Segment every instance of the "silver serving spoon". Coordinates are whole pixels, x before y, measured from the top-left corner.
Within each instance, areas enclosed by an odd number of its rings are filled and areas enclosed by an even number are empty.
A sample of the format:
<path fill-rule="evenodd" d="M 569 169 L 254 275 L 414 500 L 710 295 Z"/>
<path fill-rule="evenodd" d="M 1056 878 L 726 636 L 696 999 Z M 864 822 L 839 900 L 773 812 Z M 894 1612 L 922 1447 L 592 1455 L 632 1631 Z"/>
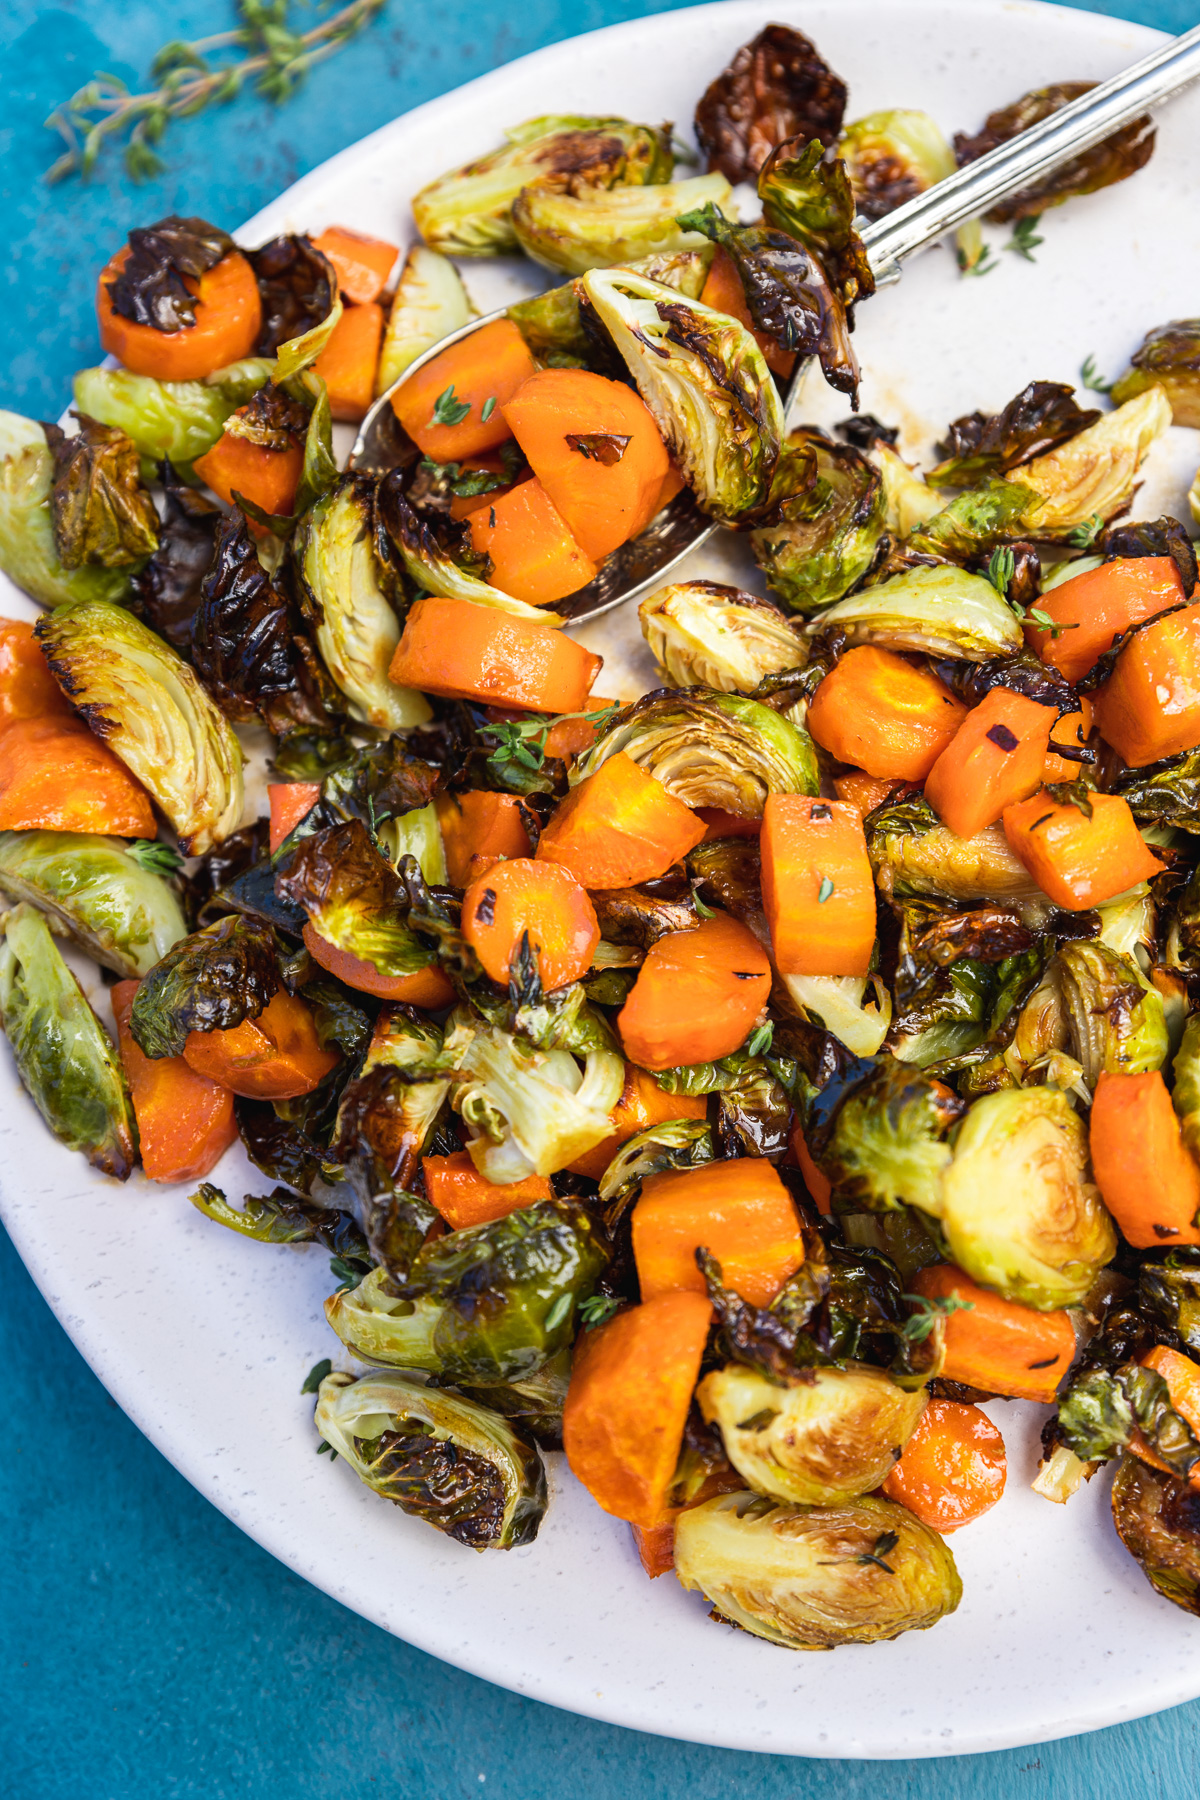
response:
<path fill-rule="evenodd" d="M 1200 29 L 1199 25 L 929 189 L 860 231 L 878 287 L 899 280 L 903 260 L 989 209 L 1152 108 L 1168 100 L 1200 76 Z M 639 535 L 610 555 L 593 581 L 555 606 L 570 623 L 583 623 L 658 585 L 678 562 L 717 530 L 685 489 Z M 349 458 L 349 467 L 381 474 L 412 456 L 412 447 L 389 402 L 399 387 L 449 346 L 507 313 L 502 307 L 445 336 L 414 362 L 367 413 Z M 784 403 L 788 430 L 795 424 L 800 395 L 814 358 L 798 363 Z"/>

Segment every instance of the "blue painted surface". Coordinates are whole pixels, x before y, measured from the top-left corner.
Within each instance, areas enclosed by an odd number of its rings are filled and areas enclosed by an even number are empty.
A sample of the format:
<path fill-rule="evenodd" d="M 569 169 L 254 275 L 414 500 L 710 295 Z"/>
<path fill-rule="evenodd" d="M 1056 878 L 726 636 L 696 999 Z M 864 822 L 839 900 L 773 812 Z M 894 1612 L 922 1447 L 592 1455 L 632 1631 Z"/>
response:
<path fill-rule="evenodd" d="M 16 1800 L 270 1800 L 489 1797 L 493 1800 L 853 1800 L 1030 1796 L 1032 1800 L 1192 1800 L 1200 1790 L 1200 1702 L 1137 1724 L 1037 1749 L 930 1763 L 806 1762 L 699 1749 L 588 1722 L 512 1696 L 444 1666 L 364 1623 L 275 1563 L 188 1487 L 118 1410 L 67 1341 L 7 1242 L 0 1236 L 0 1357 L 7 1407 L 0 1477 L 4 1570 L 0 1583 L 0 1791 Z M 252 99 L 172 129 L 165 146 L 169 171 L 138 191 L 111 164 L 90 184 L 47 190 L 39 179 L 53 152 L 40 121 L 97 68 L 134 79 L 170 30 L 183 37 L 222 28 L 225 10 L 213 0 L 178 0 L 170 7 L 111 0 L 48 6 L 5 0 L 0 8 L 0 214 L 7 251 L 0 280 L 8 373 L 0 378 L 0 405 L 54 418 L 67 400 L 72 371 L 95 357 L 91 309 L 75 271 L 98 266 L 131 224 L 177 209 L 235 222 L 311 167 L 395 114 L 531 49 L 600 25 L 666 8 L 627 0 L 501 0 L 488 9 L 450 0 L 422 12 L 394 0 L 381 26 L 313 75 L 306 104 L 267 113 Z M 1093 0 L 1093 8 L 1179 31 L 1196 22 L 1195 0 Z M 1070 1620 L 1063 1620 L 1063 1656 L 1070 1656 Z"/>

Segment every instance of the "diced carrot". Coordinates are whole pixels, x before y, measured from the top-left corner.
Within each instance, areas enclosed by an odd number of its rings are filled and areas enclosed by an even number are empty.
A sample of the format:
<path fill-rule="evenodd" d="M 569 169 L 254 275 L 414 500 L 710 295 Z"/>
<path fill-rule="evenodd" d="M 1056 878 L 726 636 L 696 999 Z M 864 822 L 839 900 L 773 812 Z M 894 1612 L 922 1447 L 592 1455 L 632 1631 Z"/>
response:
<path fill-rule="evenodd" d="M 1200 1207 L 1200 1171 L 1183 1141 L 1180 1124 L 1160 1071 L 1137 1074 L 1101 1071 L 1096 1085 L 1089 1125 L 1090 1148 L 1094 1174 L 1101 1196 L 1129 1243 L 1140 1249 L 1181 1244 L 1200 1244 L 1200 1230 L 1195 1223 Z"/>
<path fill-rule="evenodd" d="M 312 365 L 314 373 L 325 380 L 332 419 L 357 424 L 365 415 L 373 401 L 375 379 L 385 321 L 382 307 L 371 301 L 345 308 L 327 343 Z"/>
<path fill-rule="evenodd" d="M 905 785 L 894 778 L 882 778 L 869 775 L 859 771 L 853 771 L 833 778 L 833 785 L 838 799 L 853 806 L 863 818 L 899 790 L 904 791 Z"/>
<path fill-rule="evenodd" d="M 501 859 L 529 857 L 533 851 L 519 800 L 515 795 L 476 790 L 453 795 L 443 790 L 438 793 L 434 802 L 442 837 L 449 881 L 463 890 Z"/>
<path fill-rule="evenodd" d="M 570 1172 L 598 1180 L 623 1144 L 638 1133 L 659 1123 L 678 1119 L 703 1120 L 707 1115 L 707 1097 L 668 1093 L 645 1071 L 632 1063 L 626 1063 L 624 1084 L 620 1098 L 610 1117 L 613 1133 L 567 1166 Z"/>
<path fill-rule="evenodd" d="M 723 246 L 717 246 L 701 296 L 702 303 L 738 320 L 755 338 L 771 371 L 787 381 L 794 370 L 796 359 L 795 353 L 786 351 L 769 335 L 755 329 L 746 299 L 744 287 L 733 258 Z"/>
<path fill-rule="evenodd" d="M 1065 911 L 1090 909 L 1161 872 L 1163 866 L 1140 835 L 1127 802 L 1118 795 L 1089 793 L 1091 817 L 1071 802 L 1058 803 L 1044 789 L 1027 800 L 1006 807 L 1003 816 L 1004 831 L 1010 847 L 1045 894 Z"/>
<path fill-rule="evenodd" d="M 107 285 L 116 279 L 129 256 L 129 247 L 125 244 L 103 269 L 97 287 L 97 306 L 100 340 L 104 349 L 132 372 L 165 381 L 196 381 L 252 354 L 262 323 L 261 299 L 254 272 L 247 258 L 233 250 L 195 282 L 185 277 L 185 285 L 196 295 L 195 324 L 167 333 L 117 314 L 113 308 Z"/>
<path fill-rule="evenodd" d="M 886 1497 L 906 1508 L 925 1524 L 942 1533 L 952 1532 L 984 1515 L 1001 1499 L 1006 1483 L 1006 1452 L 1001 1432 L 978 1406 L 934 1398 L 928 1401 L 898 1461 L 881 1486 Z"/>
<path fill-rule="evenodd" d="M 456 996 L 454 988 L 442 970 L 435 963 L 403 976 L 384 975 L 370 962 L 335 946 L 323 937 L 310 922 L 306 922 L 302 933 L 304 944 L 315 961 L 348 986 L 375 997 L 434 1011 L 453 1005 Z"/>
<path fill-rule="evenodd" d="M 392 405 L 404 429 L 425 455 L 440 463 L 459 461 L 496 447 L 512 434 L 502 410 L 524 380 L 535 372 L 535 363 L 516 324 L 501 318 L 469 334 L 411 375 L 392 395 Z"/>
<path fill-rule="evenodd" d="M 695 1169 L 650 1176 L 645 1180 L 632 1217 L 633 1250 L 643 1302 L 672 1291 L 706 1292 L 704 1279 L 694 1259 L 697 1248 L 706 1248 L 721 1266 L 723 1282 L 751 1304 L 765 1307 L 805 1259 L 798 1219 L 788 1191 L 772 1164 L 766 1159 L 743 1157 L 705 1164 Z"/>
<path fill-rule="evenodd" d="M 573 1370 L 563 1416 L 563 1441 L 569 1467 L 604 1512 L 651 1528 L 661 1522 L 682 1445 L 683 1432 L 712 1317 L 707 1297 L 691 1292 L 672 1292 L 618 1314 L 605 1325 L 581 1333 L 576 1343 Z"/>
<path fill-rule="evenodd" d="M 311 240 L 315 248 L 327 257 L 335 270 L 342 299 L 357 306 L 377 301 L 386 286 L 400 253 L 399 247 L 388 242 L 341 226 L 330 226 Z"/>
<path fill-rule="evenodd" d="M 1200 1438 L 1200 1366 L 1192 1359 L 1166 1346 L 1156 1346 L 1140 1359 L 1141 1366 L 1150 1368 L 1166 1382 L 1171 1406 L 1182 1418 L 1196 1436 Z M 1151 1466 L 1170 1472 L 1169 1465 L 1149 1446 L 1140 1429 L 1136 1429 L 1128 1447 L 1132 1453 Z M 1200 1465 L 1189 1476 L 1189 1487 L 1200 1490 Z"/>
<path fill-rule="evenodd" d="M 770 962 L 750 929 L 728 915 L 718 914 L 692 930 L 666 933 L 649 950 L 616 1022 L 627 1058 L 649 1070 L 663 1070 L 680 1065 L 717 1060 L 741 1047 L 768 1001 L 771 981 Z"/>
<path fill-rule="evenodd" d="M 762 822 L 761 818 L 748 818 L 715 808 L 696 808 L 696 813 L 705 823 L 705 842 L 713 841 L 732 836 L 757 839 L 760 835 Z"/>
<path fill-rule="evenodd" d="M 0 732 L 16 721 L 52 715 L 62 719 L 79 720 L 52 674 L 30 623 L 18 620 L 0 619 Z"/>
<path fill-rule="evenodd" d="M 155 837 L 157 828 L 149 795 L 112 751 L 75 715 L 66 716 L 57 712 L 17 720 L 0 733 L 0 830 L 46 829 L 131 837 Z"/>
<path fill-rule="evenodd" d="M 1118 655 L 1112 676 L 1094 695 L 1094 719 L 1102 737 L 1117 750 L 1127 764 L 1136 768 L 1193 749 L 1200 743 L 1200 604 L 1160 619 L 1135 633 Z"/>
<path fill-rule="evenodd" d="M 674 1545 L 675 1527 L 673 1518 L 667 1522 L 650 1526 L 631 1525 L 631 1529 L 636 1550 L 645 1573 L 652 1579 L 671 1572 L 674 1565 Z"/>
<path fill-rule="evenodd" d="M 131 1035 L 130 1015 L 139 983 L 134 980 L 117 981 L 110 993 L 118 1034 L 118 1046 L 136 1117 L 143 1170 L 148 1179 L 163 1182 L 180 1182 L 205 1177 L 238 1137 L 232 1092 L 193 1070 L 183 1057 L 147 1058 Z"/>
<path fill-rule="evenodd" d="M 533 1175 L 506 1185 L 493 1184 L 478 1173 L 468 1152 L 462 1151 L 451 1155 L 426 1157 L 422 1161 L 427 1198 L 453 1231 L 491 1222 L 536 1202 L 554 1198 L 549 1179 Z"/>
<path fill-rule="evenodd" d="M 960 837 L 969 838 L 1000 819 L 1006 806 L 1027 797 L 1042 785 L 1049 735 L 1056 718 L 1055 710 L 1009 689 L 994 686 L 967 715 L 952 740 L 930 770 L 925 783 L 925 797 L 948 828 Z"/>
<path fill-rule="evenodd" d="M 320 798 L 322 784 L 315 782 L 284 782 L 267 784 L 270 815 L 269 849 L 273 854 L 290 833 L 307 815 Z"/>
<path fill-rule="evenodd" d="M 313 1091 L 339 1063 L 339 1052 L 320 1045 L 311 1011 L 303 1001 L 280 988 L 257 1018 L 229 1029 L 188 1033 L 183 1054 L 191 1068 L 242 1096 L 262 1100 L 277 1100 L 298 1097 Z"/>
<path fill-rule="evenodd" d="M 793 1124 L 789 1139 L 789 1146 L 796 1164 L 799 1168 L 810 1196 L 818 1211 L 827 1216 L 832 1213 L 831 1202 L 832 1186 L 828 1178 L 813 1160 L 804 1137 L 798 1116 Z"/>
<path fill-rule="evenodd" d="M 472 512 L 467 521 L 474 549 L 491 557 L 493 566 L 489 580 L 498 589 L 530 604 L 549 604 L 585 586 L 597 573 L 596 564 L 586 555 L 538 480 L 532 478 L 489 498 L 489 504 Z"/>
<path fill-rule="evenodd" d="M 914 1272 L 908 1284 L 917 1296 L 930 1300 L 953 1299 L 965 1304 L 945 1317 L 945 1360 L 941 1373 L 947 1379 L 1003 1396 L 1050 1402 L 1075 1357 L 1076 1341 L 1069 1314 L 1063 1310 L 1039 1312 L 980 1287 L 953 1264 L 938 1264 Z"/>
<path fill-rule="evenodd" d="M 267 514 L 288 516 L 292 513 L 303 470 L 303 447 L 295 441 L 283 449 L 273 449 L 225 431 L 210 450 L 194 461 L 193 468 L 202 481 L 227 504 L 235 504 L 234 496 L 239 493 Z M 266 528 L 250 520 L 250 528 L 257 535 L 262 535 Z"/>
<path fill-rule="evenodd" d="M 769 794 L 760 838 L 763 900 L 770 928 L 775 963 L 782 974 L 861 976 L 868 972 L 876 933 L 875 888 L 860 814 L 849 802 L 827 801 L 794 794 Z"/>
<path fill-rule="evenodd" d="M 434 694 L 546 713 L 581 712 L 603 660 L 556 629 L 474 602 L 438 597 L 422 597 L 411 606 L 389 670 L 390 681 Z"/>
<path fill-rule="evenodd" d="M 1176 563 L 1169 557 L 1117 559 L 1063 582 L 1038 599 L 1038 608 L 1057 625 L 1068 627 L 1055 637 L 1048 627 L 1026 626 L 1026 638 L 1042 660 L 1059 670 L 1070 682 L 1078 681 L 1125 630 L 1186 599 Z"/>
<path fill-rule="evenodd" d="M 506 419 L 537 478 L 586 556 L 598 562 L 645 527 L 656 510 L 669 467 L 668 453 L 648 407 L 634 389 L 590 371 L 547 368 L 530 376 L 503 407 Z"/>
<path fill-rule="evenodd" d="M 467 889 L 462 906 L 462 932 L 495 982 L 508 984 L 512 962 L 526 934 L 545 989 L 551 990 L 580 979 L 588 970 L 601 935 L 596 913 L 588 894 L 568 869 L 547 861 L 520 858 L 498 862 Z"/>
<path fill-rule="evenodd" d="M 1060 717 L 1052 727 L 1042 780 L 1044 785 L 1074 781 L 1084 767 L 1077 761 L 1057 753 L 1055 745 L 1084 748 L 1092 728 L 1092 704 L 1089 697 L 1082 696 L 1079 703 L 1079 711 Z"/>
<path fill-rule="evenodd" d="M 815 741 L 839 759 L 876 776 L 922 782 L 965 718 L 967 709 L 935 676 L 892 651 L 864 645 L 849 650 L 819 684 L 807 713 L 807 727 Z"/>
<path fill-rule="evenodd" d="M 582 781 L 562 800 L 541 835 L 536 856 L 567 866 L 588 889 L 631 886 L 658 877 L 699 843 L 705 834 L 704 822 L 622 752 L 607 757 L 594 774 Z"/>

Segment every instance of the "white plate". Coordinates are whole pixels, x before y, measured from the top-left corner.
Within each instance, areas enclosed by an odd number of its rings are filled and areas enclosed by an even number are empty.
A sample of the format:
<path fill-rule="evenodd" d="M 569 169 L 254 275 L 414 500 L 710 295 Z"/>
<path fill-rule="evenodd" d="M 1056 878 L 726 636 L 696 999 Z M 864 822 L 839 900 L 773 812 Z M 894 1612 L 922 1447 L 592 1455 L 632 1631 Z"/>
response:
<path fill-rule="evenodd" d="M 368 1494 L 347 1469 L 316 1456 L 310 1402 L 297 1392 L 308 1367 L 338 1349 L 322 1319 L 328 1258 L 314 1250 L 256 1247 L 203 1221 L 179 1190 L 104 1181 L 50 1139 L 5 1058 L 0 1067 L 0 1183 L 4 1220 L 40 1288 L 91 1367 L 147 1436 L 205 1496 L 289 1567 L 367 1618 L 449 1662 L 519 1692 L 621 1725 L 736 1748 L 836 1757 L 937 1755 L 1037 1742 L 1132 1718 L 1200 1695 L 1200 1624 L 1157 1598 L 1114 1537 L 1102 1478 L 1065 1509 L 1031 1495 L 1040 1408 L 994 1404 L 1010 1453 L 1009 1493 L 989 1517 L 952 1539 L 966 1589 L 959 1612 L 930 1632 L 828 1656 L 790 1654 L 708 1621 L 704 1602 L 669 1579 L 645 1580 L 624 1527 L 602 1515 L 554 1457 L 549 1517 L 535 1546 L 477 1557 Z M 851 85 L 850 118 L 889 104 L 926 107 L 948 130 L 977 128 L 986 112 L 1037 83 L 1109 75 L 1147 51 L 1159 34 L 1090 14 L 998 0 L 817 0 L 767 7 L 741 1 L 622 24 L 539 52 L 400 119 L 316 170 L 246 226 L 246 241 L 338 220 L 403 241 L 411 234 L 408 196 L 443 168 L 492 148 L 503 127 L 552 108 L 689 122 L 696 99 L 733 50 L 771 17 L 795 20 Z M 1200 98 L 1187 97 L 1164 114 L 1155 160 L 1131 182 L 1048 215 L 1036 265 L 1008 253 L 984 280 L 959 281 L 947 251 L 932 252 L 859 314 L 864 407 L 903 427 L 902 449 L 923 452 L 945 420 L 976 407 L 995 408 L 1032 378 L 1074 380 L 1085 355 L 1113 374 L 1151 324 L 1195 312 L 1200 282 L 1200 220 L 1193 195 Z M 1138 511 L 1181 513 L 1200 438 L 1175 430 L 1157 450 Z M 618 613 L 590 628 L 591 641 L 611 652 L 602 692 L 634 692 L 651 676 L 637 640 L 617 656 L 613 639 L 637 627 Z M 467 276 L 481 309 L 503 302 L 524 279 L 512 265 L 476 265 Z M 264 1185 L 237 1149 L 216 1175 L 236 1200 Z M 3 610 L 30 616 L 30 605 L 9 589 Z M 813 416 L 836 420 L 847 408 L 838 398 Z"/>

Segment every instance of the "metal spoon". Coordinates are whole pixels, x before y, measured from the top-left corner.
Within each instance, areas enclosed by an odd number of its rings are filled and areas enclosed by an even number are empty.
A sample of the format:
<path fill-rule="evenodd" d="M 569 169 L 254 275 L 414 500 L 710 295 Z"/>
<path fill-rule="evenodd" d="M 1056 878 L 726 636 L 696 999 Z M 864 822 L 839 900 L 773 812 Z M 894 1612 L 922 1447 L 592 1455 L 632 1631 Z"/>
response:
<path fill-rule="evenodd" d="M 883 219 L 865 226 L 860 233 L 878 286 L 899 280 L 902 261 L 1099 142 L 1118 128 L 1168 100 L 1200 76 L 1200 29 L 1199 25 L 904 204 Z M 639 535 L 609 556 L 592 582 L 555 606 L 573 624 L 598 616 L 658 585 L 677 563 L 717 530 L 685 489 Z M 443 350 L 506 313 L 503 307 L 442 338 L 411 365 L 366 415 L 350 456 L 350 467 L 380 474 L 413 456 L 413 449 L 389 401 L 398 388 Z M 799 362 L 785 400 L 785 417 L 790 430 L 812 357 Z"/>

